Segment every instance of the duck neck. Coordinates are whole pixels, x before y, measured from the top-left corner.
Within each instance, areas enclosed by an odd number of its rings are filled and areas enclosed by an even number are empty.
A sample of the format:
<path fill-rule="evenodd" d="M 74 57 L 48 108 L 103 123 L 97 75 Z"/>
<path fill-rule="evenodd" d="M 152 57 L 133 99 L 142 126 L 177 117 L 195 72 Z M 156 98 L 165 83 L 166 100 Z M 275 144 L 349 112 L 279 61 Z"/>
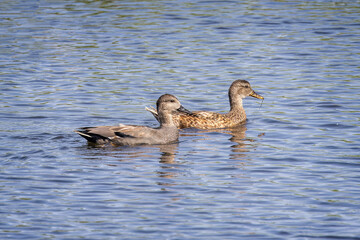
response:
<path fill-rule="evenodd" d="M 245 111 L 243 107 L 243 100 L 241 96 L 237 94 L 235 95 L 229 93 L 230 109 L 230 110 L 227 114 L 229 117 L 234 118 L 242 118 L 246 119 L 246 116 Z"/>
<path fill-rule="evenodd" d="M 168 113 L 167 114 L 161 113 L 159 113 L 159 117 L 160 127 L 168 127 L 175 126 L 173 122 L 173 118 L 172 114 Z"/>

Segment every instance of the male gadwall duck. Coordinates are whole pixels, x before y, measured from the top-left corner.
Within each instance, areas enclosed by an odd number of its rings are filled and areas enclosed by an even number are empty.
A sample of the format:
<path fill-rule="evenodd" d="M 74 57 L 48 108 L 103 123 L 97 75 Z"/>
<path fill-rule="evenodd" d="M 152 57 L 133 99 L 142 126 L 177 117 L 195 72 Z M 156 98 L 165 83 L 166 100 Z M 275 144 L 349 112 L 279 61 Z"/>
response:
<path fill-rule="evenodd" d="M 249 82 L 245 80 L 235 80 L 231 85 L 228 92 L 230 104 L 230 110 L 228 113 L 224 114 L 206 111 L 195 111 L 191 113 L 174 113 L 173 118 L 175 123 L 178 128 L 189 128 L 191 127 L 201 129 L 208 129 L 223 128 L 232 127 L 240 124 L 246 121 L 246 114 L 242 102 L 245 97 L 250 96 L 260 99 L 264 99 L 262 96 L 254 92 L 251 87 Z M 153 108 L 146 108 L 146 110 L 150 111 L 159 122 L 159 116 L 157 111 Z"/>
<path fill-rule="evenodd" d="M 165 144 L 175 142 L 178 140 L 179 135 L 179 131 L 174 122 L 173 116 L 176 116 L 175 112 L 191 113 L 183 107 L 175 96 L 168 94 L 164 94 L 158 99 L 156 105 L 157 105 L 158 119 L 161 125 L 157 128 L 152 128 L 144 126 L 119 124 L 118 126 L 109 126 L 87 127 L 81 128 L 74 131 L 77 133 L 88 141 L 88 143 L 95 145 L 101 145 L 110 144 L 116 146 L 150 144 Z"/>

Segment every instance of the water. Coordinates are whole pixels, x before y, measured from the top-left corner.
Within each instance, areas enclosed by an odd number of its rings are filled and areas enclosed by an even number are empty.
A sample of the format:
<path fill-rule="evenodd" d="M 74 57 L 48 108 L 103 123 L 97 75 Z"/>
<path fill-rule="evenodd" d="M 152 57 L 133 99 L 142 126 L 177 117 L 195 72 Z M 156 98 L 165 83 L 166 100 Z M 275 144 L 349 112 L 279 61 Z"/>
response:
<path fill-rule="evenodd" d="M 0 238 L 5 239 L 331 239 L 360 239 L 360 194 L 359 113 L 360 5 L 358 1 L 167 1 L 18 1 L 0 2 L 0 45 L 1 163 Z M 232 130 L 200 131 L 190 129 L 182 131 L 179 143 L 170 145 L 111 148 L 91 148 L 71 130 L 78 127 L 126 123 L 158 126 L 151 114 L 144 111 L 145 106 L 153 105 L 161 93 L 175 94 L 189 110 L 207 110 L 223 112 L 228 110 L 227 90 L 231 82 L 240 78 L 250 81 L 254 90 L 265 97 L 263 104 L 258 100 L 247 98 L 244 105 L 249 119 L 245 125 Z"/>

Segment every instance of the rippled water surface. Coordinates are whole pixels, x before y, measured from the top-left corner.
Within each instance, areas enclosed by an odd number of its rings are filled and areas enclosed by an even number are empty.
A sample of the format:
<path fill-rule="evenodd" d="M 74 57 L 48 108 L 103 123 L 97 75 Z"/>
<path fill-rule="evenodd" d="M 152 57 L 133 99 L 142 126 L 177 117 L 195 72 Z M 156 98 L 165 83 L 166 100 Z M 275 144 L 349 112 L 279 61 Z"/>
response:
<path fill-rule="evenodd" d="M 0 95 L 1 163 L 0 174 L 1 208 L 0 239 L 335 239 L 359 239 L 360 233 L 360 102 L 360 5 L 359 1 L 87 1 L 45 1 L 0 1 Z M 264 102 L 249 97 L 243 102 L 249 119 L 246 124 L 237 128 L 212 131 L 182 130 L 178 144 L 155 146 L 92 148 L 72 130 L 78 127 L 126 123 L 157 126 L 157 122 L 143 107 L 152 106 L 162 93 L 175 94 L 185 107 L 191 110 L 229 111 L 227 91 L 232 81 L 246 78 L 257 92 L 265 97 Z"/>

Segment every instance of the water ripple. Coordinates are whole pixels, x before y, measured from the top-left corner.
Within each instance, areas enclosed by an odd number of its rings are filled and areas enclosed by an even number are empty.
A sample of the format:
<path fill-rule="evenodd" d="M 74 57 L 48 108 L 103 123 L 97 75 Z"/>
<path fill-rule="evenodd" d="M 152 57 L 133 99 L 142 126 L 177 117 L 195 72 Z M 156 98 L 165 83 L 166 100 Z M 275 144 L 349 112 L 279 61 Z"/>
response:
<path fill-rule="evenodd" d="M 359 83 L 358 79 L 359 45 L 359 3 L 355 1 L 327 2 L 280 1 L 272 2 L 219 1 L 178 2 L 164 1 L 135 2 L 115 1 L 33 2 L 20 0 L 1 2 L 0 81 L 1 164 L 0 171 L 2 197 L 0 203 L 2 217 L 0 237 L 8 239 L 70 238 L 113 239 L 145 238 L 150 239 L 252 239 L 327 238 L 357 239 L 359 235 L 359 175 L 357 171 L 359 157 Z M 144 111 L 144 106 L 154 105 L 160 94 L 169 93 L 176 95 L 187 109 L 226 112 L 229 108 L 227 90 L 232 81 L 239 78 L 249 80 L 254 90 L 265 97 L 264 103 L 247 97 L 244 101 L 248 122 L 236 128 L 207 131 L 188 129 L 180 131 L 180 143 L 158 146 L 92 148 L 73 132 L 76 127 L 124 123 L 159 126 L 152 116 Z"/>

